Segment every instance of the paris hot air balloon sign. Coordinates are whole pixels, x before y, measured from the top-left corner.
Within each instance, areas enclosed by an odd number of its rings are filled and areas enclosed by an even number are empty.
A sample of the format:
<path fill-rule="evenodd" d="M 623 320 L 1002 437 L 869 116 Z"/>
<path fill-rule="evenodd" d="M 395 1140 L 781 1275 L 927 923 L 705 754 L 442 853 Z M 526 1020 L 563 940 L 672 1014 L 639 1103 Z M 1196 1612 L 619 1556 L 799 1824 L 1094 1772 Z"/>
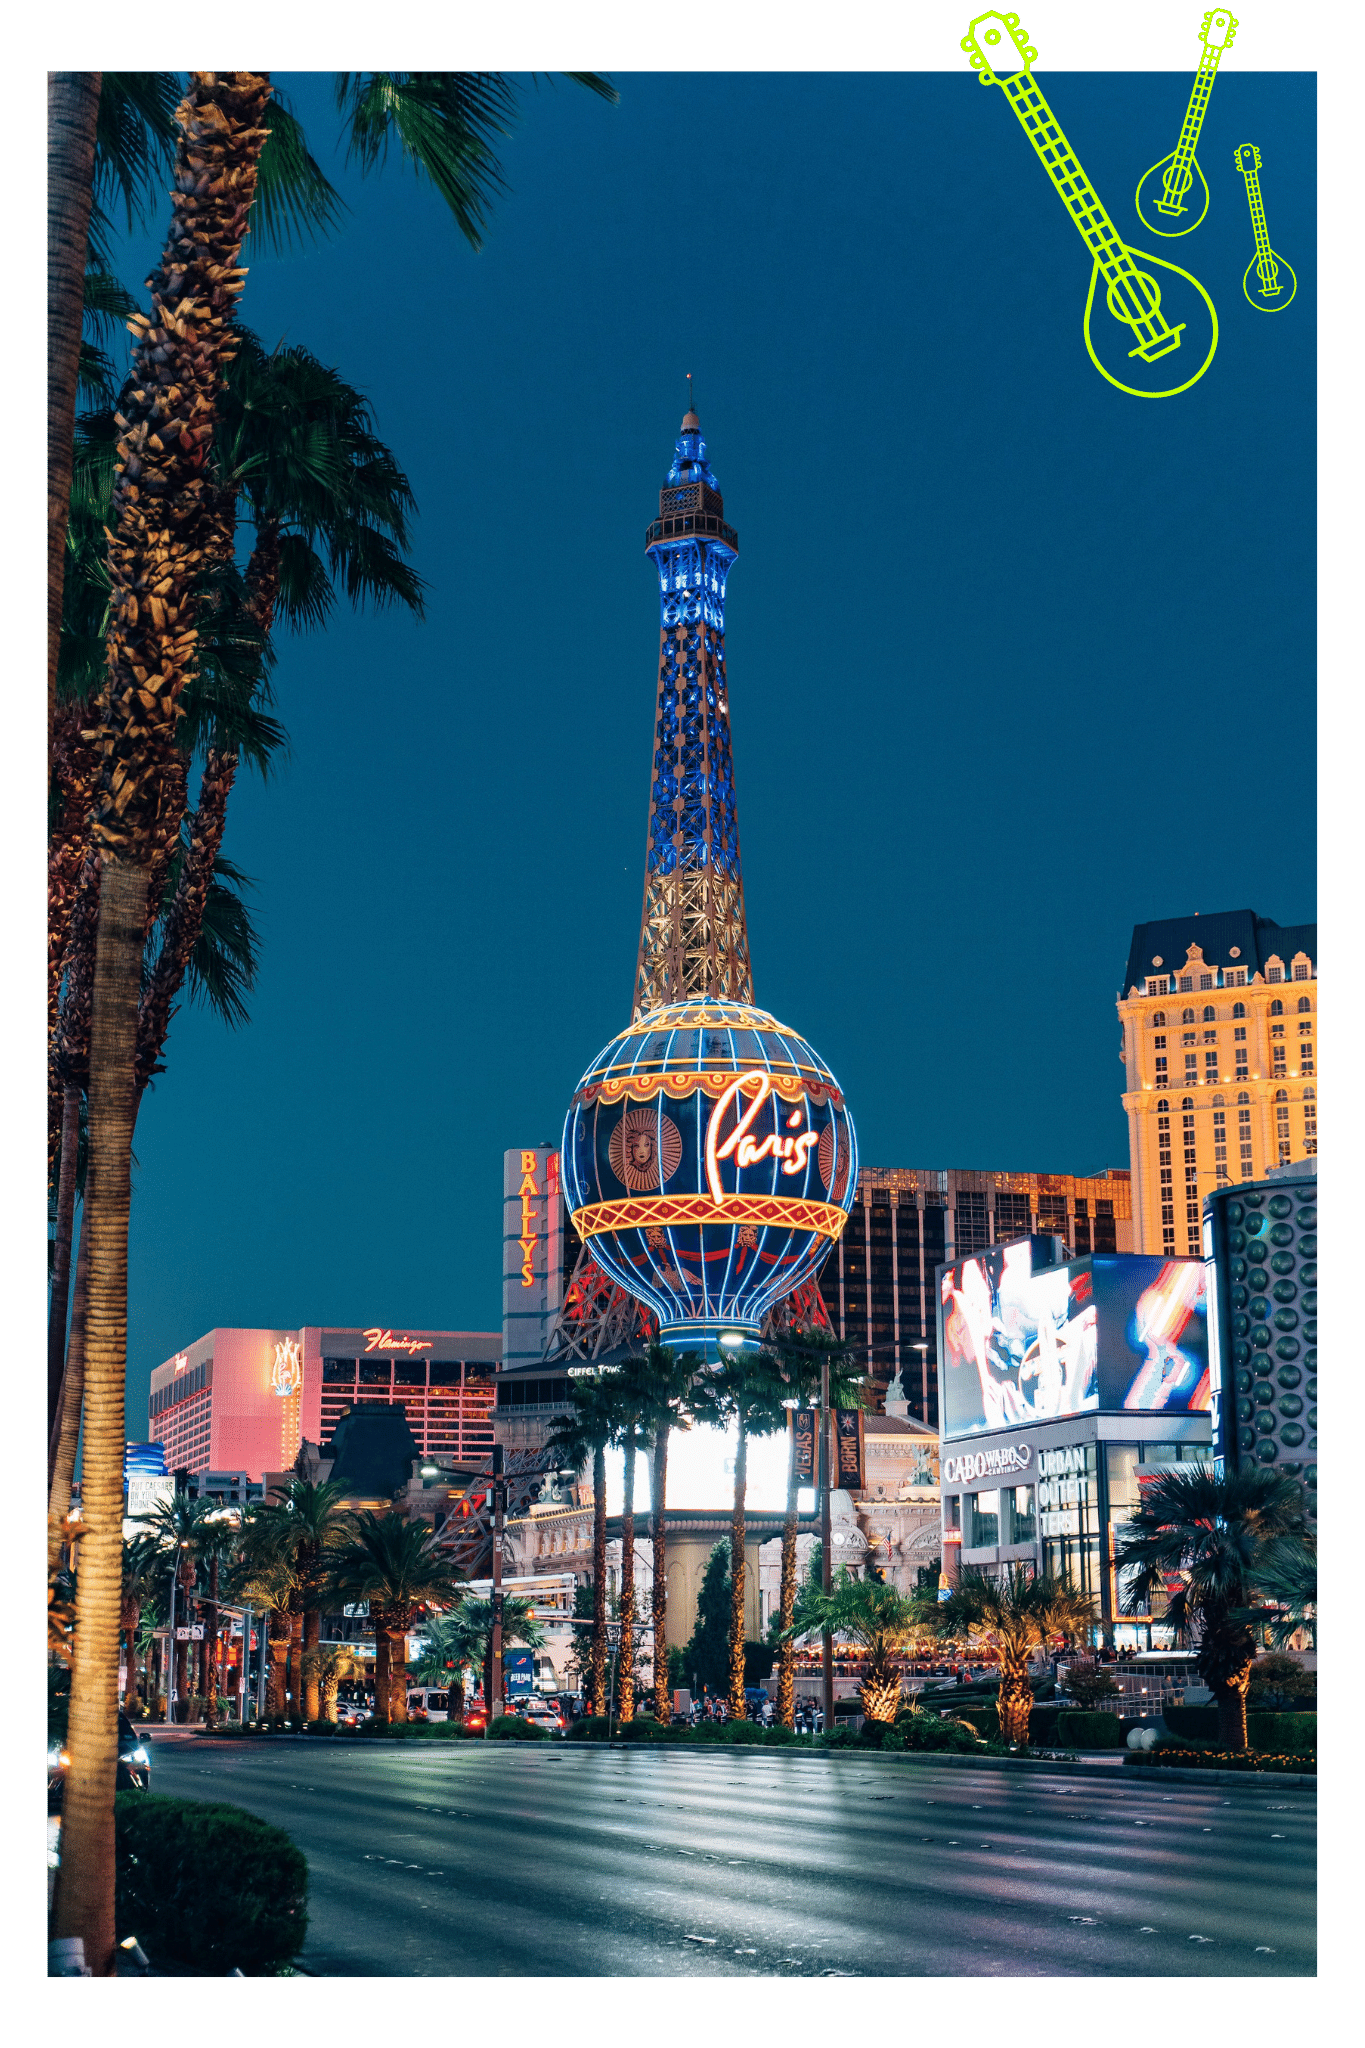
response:
<path fill-rule="evenodd" d="M 752 1005 L 710 999 L 662 1005 L 605 1046 L 577 1086 L 563 1138 L 564 1190 L 575 1227 L 605 1269 L 657 1316 L 663 1341 L 713 1354 L 720 1342 L 757 1342 L 765 1313 L 813 1275 L 843 1229 L 857 1187 L 856 1135 L 841 1089 L 827 1065 L 802 1037 Z"/>

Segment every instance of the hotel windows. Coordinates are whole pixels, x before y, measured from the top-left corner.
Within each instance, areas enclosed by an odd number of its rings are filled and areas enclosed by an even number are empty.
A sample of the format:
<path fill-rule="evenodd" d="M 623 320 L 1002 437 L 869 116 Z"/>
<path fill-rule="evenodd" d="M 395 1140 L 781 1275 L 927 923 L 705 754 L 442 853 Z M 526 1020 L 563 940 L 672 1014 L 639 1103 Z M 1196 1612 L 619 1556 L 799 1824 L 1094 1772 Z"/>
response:
<path fill-rule="evenodd" d="M 1277 998 L 1271 1003 L 1269 1013 L 1273 1017 L 1281 1017 L 1284 1013 L 1284 1006 L 1283 1001 Z"/>
<path fill-rule="evenodd" d="M 1211 989 L 1215 986 L 1214 977 L 1211 973 L 1201 973 L 1198 979 L 1198 984 L 1201 991 Z"/>
<path fill-rule="evenodd" d="M 1247 978 L 1247 970 L 1243 968 L 1230 968 L 1224 971 L 1224 986 L 1245 986 Z"/>
<path fill-rule="evenodd" d="M 1194 1008 L 1185 1008 L 1181 1014 L 1181 1023 L 1187 1025 L 1195 1023 L 1196 1020 Z"/>
<path fill-rule="evenodd" d="M 1301 962 L 1296 962 L 1293 967 L 1293 978 L 1297 980 L 1309 979 L 1309 965 Z"/>
<path fill-rule="evenodd" d="M 1179 988 L 1181 992 L 1190 992 L 1193 988 L 1193 977 L 1188 974 L 1179 977 Z"/>
<path fill-rule="evenodd" d="M 1299 1014 L 1305 1014 L 1311 1012 L 1311 1002 L 1307 995 L 1298 999 L 1297 1006 L 1297 1010 Z"/>
<path fill-rule="evenodd" d="M 1217 1081 L 1219 1077 L 1219 1066 L 1218 1055 L 1216 1051 L 1205 1053 L 1205 1078 L 1206 1084 Z"/>
<path fill-rule="evenodd" d="M 1282 964 L 1267 965 L 1266 978 L 1269 983 L 1280 983 L 1284 978 Z"/>
<path fill-rule="evenodd" d="M 1217 1034 L 1216 1030 L 1209 1030 L 1205 1029 L 1202 1034 L 1202 1042 L 1206 1045 L 1217 1044 Z"/>
<path fill-rule="evenodd" d="M 1305 1151 L 1310 1156 L 1316 1155 L 1317 1149 L 1317 1131 L 1315 1091 L 1311 1089 L 1305 1090 L 1303 1111 L 1305 1139 Z"/>
<path fill-rule="evenodd" d="M 1232 1013 L 1234 1020 L 1242 1018 L 1245 1018 L 1246 1012 L 1245 1005 L 1239 1001 L 1233 1007 Z"/>
<path fill-rule="evenodd" d="M 1197 1069 L 1197 1054 L 1191 1053 L 1185 1056 L 1184 1085 L 1189 1086 L 1196 1085 L 1198 1080 Z"/>
<path fill-rule="evenodd" d="M 1164 996 L 1169 993 L 1170 982 L 1168 977 L 1147 976 L 1146 980 L 1145 993 L 1149 996 Z"/>
<path fill-rule="evenodd" d="M 1276 1133 L 1278 1157 L 1279 1163 L 1287 1163 L 1290 1157 L 1289 1116 L 1287 1091 L 1281 1090 L 1276 1092 Z"/>
<path fill-rule="evenodd" d="M 1166 1085 L 1168 1066 L 1166 1054 L 1158 1054 L 1155 1059 L 1155 1085 L 1159 1086 Z"/>
<path fill-rule="evenodd" d="M 1154 1037 L 1154 1049 L 1160 1051 L 1165 1050 L 1167 1041 L 1164 1033 Z"/>
<path fill-rule="evenodd" d="M 1216 1107 L 1213 1114 L 1214 1132 L 1215 1170 L 1219 1186 L 1229 1182 L 1227 1162 L 1226 1121 L 1225 1109 Z"/>
<path fill-rule="evenodd" d="M 1203 1010 L 1202 1015 L 1203 1022 L 1207 1024 L 1216 1021 L 1216 1015 L 1215 1008 L 1211 1005 L 1206 1005 Z"/>
<path fill-rule="evenodd" d="M 950 1530 L 961 1530 L 961 1495 L 949 1495 L 944 1497 L 944 1517 L 943 1526 Z"/>
<path fill-rule="evenodd" d="M 1153 1028 L 1164 1028 L 1166 1024 L 1166 1016 L 1164 1010 L 1153 1013 L 1151 1021 Z"/>
<path fill-rule="evenodd" d="M 1286 1062 L 1285 1047 L 1281 1044 L 1277 1044 L 1272 1047 L 1272 1078 L 1283 1078 L 1286 1073 Z"/>
<path fill-rule="evenodd" d="M 1252 1155 L 1251 1113 L 1248 1096 L 1238 1095 L 1239 1150 L 1241 1166 L 1241 1178 L 1244 1182 L 1253 1178 Z"/>

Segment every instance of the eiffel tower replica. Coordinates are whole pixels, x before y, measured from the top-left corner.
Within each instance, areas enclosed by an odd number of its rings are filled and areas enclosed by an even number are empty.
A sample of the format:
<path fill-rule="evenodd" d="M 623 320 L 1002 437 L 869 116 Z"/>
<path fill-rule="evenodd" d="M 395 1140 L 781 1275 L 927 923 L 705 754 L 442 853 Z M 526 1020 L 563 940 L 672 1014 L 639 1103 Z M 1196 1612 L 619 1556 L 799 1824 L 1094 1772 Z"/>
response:
<path fill-rule="evenodd" d="M 724 642 L 726 577 L 738 554 L 738 532 L 725 521 L 722 494 L 709 462 L 698 416 L 689 406 L 678 434 L 672 466 L 660 491 L 658 515 L 646 530 L 646 550 L 659 576 L 661 615 L 654 752 L 647 838 L 643 908 L 635 974 L 633 1022 L 662 1004 L 711 997 L 752 1004 L 754 997 L 742 882 Z M 641 1350 L 658 1334 L 655 1318 L 603 1270 L 587 1247 L 582 1247 L 547 1343 L 544 1364 L 560 1370 L 607 1365 Z M 831 1328 L 815 1277 L 771 1312 L 764 1330 Z"/>

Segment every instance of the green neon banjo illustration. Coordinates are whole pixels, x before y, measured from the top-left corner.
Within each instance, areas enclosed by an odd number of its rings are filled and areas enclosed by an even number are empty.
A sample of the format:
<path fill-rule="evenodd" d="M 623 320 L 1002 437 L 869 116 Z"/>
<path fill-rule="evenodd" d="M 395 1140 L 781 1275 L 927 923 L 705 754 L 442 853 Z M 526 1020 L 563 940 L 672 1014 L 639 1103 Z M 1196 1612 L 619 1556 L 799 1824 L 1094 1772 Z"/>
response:
<path fill-rule="evenodd" d="M 1194 153 L 1221 58 L 1235 38 L 1238 23 L 1226 8 L 1205 13 L 1199 35 L 1204 48 L 1190 95 L 1176 150 L 1145 172 L 1134 195 L 1137 214 L 1150 231 L 1170 238 L 1190 233 L 1201 224 L 1209 207 L 1209 188 Z M 1186 199 L 1196 178 L 1202 191 L 1202 206 L 1194 218 L 1179 218 L 1188 213 Z"/>
<path fill-rule="evenodd" d="M 1095 368 L 1117 389 L 1142 398 L 1170 397 L 1189 389 L 1207 371 L 1217 347 L 1218 325 L 1214 303 L 1198 280 L 1176 265 L 1129 247 L 1118 233 L 1029 69 L 1038 55 L 1019 26 L 1019 16 L 991 11 L 975 18 L 961 44 L 984 86 L 1000 85 L 1091 256 L 1092 270 L 1084 317 L 1084 342 Z M 1182 341 L 1187 327 L 1209 342 L 1201 361 L 1190 367 L 1195 350 Z M 1164 365 L 1151 383 L 1124 381 L 1180 352 L 1178 360 Z M 1165 309 L 1159 271 L 1175 301 L 1171 311 L 1184 317 L 1172 320 Z M 1096 318 L 1099 279 L 1105 283 L 1098 305 L 1111 319 Z"/>
<path fill-rule="evenodd" d="M 1296 293 L 1296 275 L 1286 260 L 1271 248 L 1259 182 L 1261 156 L 1257 146 L 1244 144 L 1235 151 L 1235 165 L 1244 177 L 1256 246 L 1256 253 L 1244 274 L 1243 287 L 1249 302 L 1260 310 L 1271 312 L 1286 309 Z M 1255 291 L 1252 286 L 1253 273 L 1258 281 Z"/>

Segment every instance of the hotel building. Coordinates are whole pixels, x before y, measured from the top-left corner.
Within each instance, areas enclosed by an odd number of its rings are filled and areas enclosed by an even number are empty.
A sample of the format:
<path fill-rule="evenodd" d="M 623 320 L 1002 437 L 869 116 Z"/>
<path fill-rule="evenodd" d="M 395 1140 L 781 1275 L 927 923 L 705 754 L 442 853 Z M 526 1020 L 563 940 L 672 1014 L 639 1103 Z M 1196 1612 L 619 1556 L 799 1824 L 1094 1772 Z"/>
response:
<path fill-rule="evenodd" d="M 1149 923 L 1135 927 L 1118 1007 L 1125 1078 L 1123 1100 L 1129 1123 L 1135 1250 L 1172 1256 L 1201 1255 L 1201 1200 L 1221 1187 L 1263 1179 L 1271 1169 L 1317 1155 L 1317 1043 L 1316 924 L 1285 928 L 1245 910 Z"/>
<path fill-rule="evenodd" d="M 859 1172 L 857 1195 L 847 1226 L 819 1272 L 819 1283 L 833 1330 L 864 1354 L 879 1406 L 892 1379 L 899 1373 L 910 1414 L 934 1429 L 939 1427 L 935 1267 L 991 1246 L 1035 1233 L 1060 1237 L 1074 1254 L 1133 1250 L 1128 1172 L 1118 1168 L 1090 1177 L 959 1169 L 864 1169 Z"/>
<path fill-rule="evenodd" d="M 214 1328 L 152 1371 L 147 1435 L 163 1443 L 168 1471 L 245 1473 L 252 1482 L 292 1466 L 303 1438 L 319 1443 L 331 1438 L 344 1411 L 371 1402 L 401 1406 L 421 1452 L 465 1463 L 481 1461 L 491 1449 L 495 1375 L 501 1355 L 501 1334 L 434 1330 L 350 1329 L 307 1326 L 291 1330 Z"/>

